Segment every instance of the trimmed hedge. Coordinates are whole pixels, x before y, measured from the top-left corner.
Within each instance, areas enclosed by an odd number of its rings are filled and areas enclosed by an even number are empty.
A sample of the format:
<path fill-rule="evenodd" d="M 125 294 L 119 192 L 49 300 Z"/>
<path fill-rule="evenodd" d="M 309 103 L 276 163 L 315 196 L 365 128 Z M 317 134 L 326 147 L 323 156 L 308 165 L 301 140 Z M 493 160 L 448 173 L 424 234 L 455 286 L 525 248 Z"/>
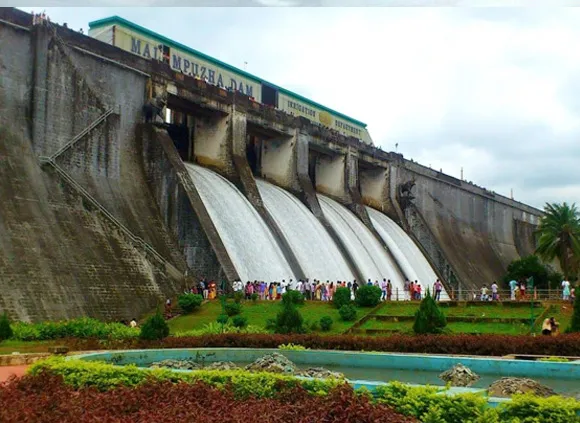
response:
<path fill-rule="evenodd" d="M 233 334 L 207 335 L 196 337 L 168 337 L 161 341 L 146 341 L 135 339 L 120 341 L 110 341 L 105 344 L 107 349 L 152 348 L 202 348 L 206 347 L 257 348 L 275 348 L 283 344 L 298 344 L 311 349 L 397 352 L 407 353 L 453 354 L 499 356 L 514 354 L 523 354 L 557 356 L 580 356 L 580 334 L 565 334 L 554 337 L 542 337 L 499 335 L 409 335 L 398 334 L 385 337 L 376 337 L 341 335 L 330 336 L 294 334 L 290 335 L 276 334 Z M 70 339 L 64 342 L 72 349 L 77 350 L 103 349 L 103 343 L 98 340 Z"/>
<path fill-rule="evenodd" d="M 31 341 L 50 340 L 66 338 L 88 338 L 111 339 L 119 340 L 139 337 L 140 330 L 137 328 L 131 328 L 120 323 L 107 323 L 91 318 L 79 318 L 70 320 L 52 322 L 34 323 L 23 323 L 25 322 L 12 323 L 13 339 L 23 341 Z"/>
<path fill-rule="evenodd" d="M 251 373 L 243 371 L 214 371 L 175 372 L 165 369 L 140 369 L 134 366 L 116 366 L 109 364 L 55 357 L 33 364 L 28 374 L 38 377 L 42 392 L 47 393 L 46 382 L 59 375 L 66 384 L 76 389 L 93 388 L 102 392 L 111 391 L 116 397 L 124 397 L 134 391 L 123 390 L 122 386 L 140 389 L 162 383 L 168 399 L 172 387 L 184 384 L 171 385 L 180 382 L 197 386 L 210 386 L 229 393 L 235 400 L 292 398 L 298 389 L 312 397 L 322 397 L 329 402 L 337 390 L 344 396 L 353 392 L 341 379 L 315 380 L 304 380 L 285 375 L 269 373 Z M 428 387 L 413 387 L 396 382 L 386 386 L 378 387 L 374 395 L 374 402 L 386 410 L 392 409 L 413 419 L 393 420 L 378 420 L 390 422 L 412 421 L 416 418 L 425 423 L 454 423 L 461 422 L 484 423 L 570 423 L 579 422 L 580 402 L 570 398 L 559 397 L 541 398 L 528 395 L 516 396 L 513 401 L 501 405 L 496 409 L 487 408 L 485 397 L 473 394 L 441 395 L 445 388 Z M 365 389 L 360 389 L 358 398 L 368 397 Z M 0 401 L 6 387 L 0 386 Z M 14 409 L 13 401 L 4 400 L 12 405 L 4 409 Z M 74 397 L 79 395 L 66 395 L 61 398 Z M 28 389 L 26 397 L 31 395 Z"/>

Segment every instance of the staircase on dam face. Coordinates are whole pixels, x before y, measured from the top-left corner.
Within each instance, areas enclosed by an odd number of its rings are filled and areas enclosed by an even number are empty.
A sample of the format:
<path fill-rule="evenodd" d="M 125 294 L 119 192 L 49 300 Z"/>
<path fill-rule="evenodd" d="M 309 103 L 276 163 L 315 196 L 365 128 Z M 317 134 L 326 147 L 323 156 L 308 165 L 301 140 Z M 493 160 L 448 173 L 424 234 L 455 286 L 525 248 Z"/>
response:
<path fill-rule="evenodd" d="M 461 293 L 463 284 L 459 279 L 456 272 L 451 264 L 447 259 L 442 249 L 440 248 L 437 240 L 420 212 L 414 204 L 409 203 L 403 212 L 409 228 L 408 234 L 416 241 L 416 245 L 421 249 L 424 255 L 431 263 L 433 267 L 440 275 L 447 291 L 450 297 L 457 297 Z"/>

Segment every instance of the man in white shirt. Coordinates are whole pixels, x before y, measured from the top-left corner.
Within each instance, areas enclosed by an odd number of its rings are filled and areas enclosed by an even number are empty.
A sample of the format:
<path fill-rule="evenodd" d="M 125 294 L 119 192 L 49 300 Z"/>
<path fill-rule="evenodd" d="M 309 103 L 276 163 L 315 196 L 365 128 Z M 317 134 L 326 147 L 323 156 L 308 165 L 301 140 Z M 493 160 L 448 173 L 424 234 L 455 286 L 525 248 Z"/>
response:
<path fill-rule="evenodd" d="M 492 285 L 491 284 L 492 296 L 492 301 L 497 301 L 498 299 L 498 286 L 495 281 L 494 281 Z"/>

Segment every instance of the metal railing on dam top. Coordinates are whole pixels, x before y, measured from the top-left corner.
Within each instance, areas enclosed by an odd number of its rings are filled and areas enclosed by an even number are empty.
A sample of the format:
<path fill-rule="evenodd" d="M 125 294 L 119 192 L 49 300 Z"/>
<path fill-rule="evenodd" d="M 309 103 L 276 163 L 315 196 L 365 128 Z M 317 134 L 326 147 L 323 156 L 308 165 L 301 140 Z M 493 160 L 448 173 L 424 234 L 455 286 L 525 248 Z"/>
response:
<path fill-rule="evenodd" d="M 488 302 L 492 303 L 503 302 L 518 302 L 541 301 L 551 301 L 564 300 L 563 289 L 540 289 L 534 288 L 523 293 L 518 288 L 514 292 L 513 298 L 510 290 L 498 290 L 496 298 L 494 298 L 490 287 L 484 295 L 481 289 L 471 290 L 455 290 L 447 291 L 450 301 L 475 302 Z M 405 301 L 411 299 L 411 294 L 398 288 L 394 288 L 391 296 L 391 300 L 396 301 Z M 425 297 L 427 288 L 426 286 L 422 286 L 421 299 Z M 427 286 L 432 296 L 434 292 L 433 286 Z"/>

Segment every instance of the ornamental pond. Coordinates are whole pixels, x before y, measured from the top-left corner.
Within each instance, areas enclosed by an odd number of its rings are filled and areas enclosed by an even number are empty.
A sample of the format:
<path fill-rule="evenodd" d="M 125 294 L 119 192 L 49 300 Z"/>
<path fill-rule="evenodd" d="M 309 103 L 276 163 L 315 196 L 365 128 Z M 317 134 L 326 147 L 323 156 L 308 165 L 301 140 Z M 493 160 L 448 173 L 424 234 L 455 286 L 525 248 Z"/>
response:
<path fill-rule="evenodd" d="M 277 353 L 284 355 L 300 369 L 312 367 L 323 367 L 329 370 L 342 373 L 355 388 L 364 387 L 372 391 L 377 386 L 394 380 L 415 385 L 445 386 L 445 383 L 438 377 L 441 373 L 460 363 L 479 375 L 480 379 L 468 388 L 451 388 L 449 392 L 481 392 L 493 382 L 503 377 L 514 377 L 531 378 L 563 395 L 576 396 L 580 393 L 580 361 L 560 362 L 480 357 L 474 357 L 366 352 L 311 350 L 296 351 L 292 350 L 235 348 L 197 348 L 195 349 L 162 349 L 115 351 L 85 354 L 68 358 L 92 361 L 101 361 L 118 365 L 126 365 L 133 364 L 146 369 L 153 363 L 165 360 L 194 361 L 204 366 L 214 362 L 232 362 L 242 367 L 268 354 Z"/>

